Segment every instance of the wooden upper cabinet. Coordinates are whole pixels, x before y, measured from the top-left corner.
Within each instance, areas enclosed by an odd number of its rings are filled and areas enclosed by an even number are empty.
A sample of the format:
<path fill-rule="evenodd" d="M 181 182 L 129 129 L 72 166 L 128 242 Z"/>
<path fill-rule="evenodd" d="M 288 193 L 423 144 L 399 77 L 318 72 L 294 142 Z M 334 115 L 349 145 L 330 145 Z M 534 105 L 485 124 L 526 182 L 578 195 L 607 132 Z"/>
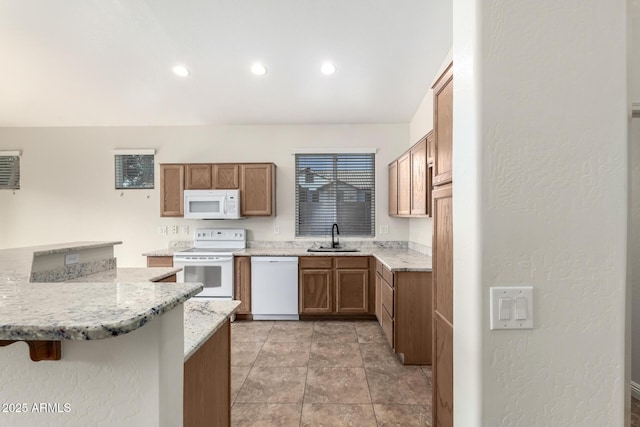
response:
<path fill-rule="evenodd" d="M 241 216 L 266 216 L 275 215 L 275 165 L 271 163 L 266 164 L 240 164 L 240 184 Z"/>
<path fill-rule="evenodd" d="M 185 187 L 187 189 L 213 189 L 212 174 L 212 168 L 210 164 L 186 164 Z"/>
<path fill-rule="evenodd" d="M 239 164 L 212 164 L 213 172 L 213 188 L 218 189 L 239 189 Z"/>
<path fill-rule="evenodd" d="M 160 201 L 161 205 L 160 212 L 160 216 L 165 217 L 179 217 L 184 215 L 184 200 L 183 196 L 184 190 L 184 176 L 185 167 L 181 164 L 160 164 Z"/>
<path fill-rule="evenodd" d="M 433 165 L 434 161 L 435 153 L 435 134 L 433 130 L 426 135 L 427 151 L 427 164 L 429 165 Z"/>
<path fill-rule="evenodd" d="M 428 204 L 427 201 L 428 196 L 427 161 L 427 139 L 425 137 L 410 149 L 411 169 L 411 185 L 410 214 L 413 216 L 426 216 Z"/>
<path fill-rule="evenodd" d="M 397 161 L 395 161 L 388 166 L 389 176 L 389 190 L 388 194 L 389 200 L 389 215 L 398 215 L 398 174 Z"/>
<path fill-rule="evenodd" d="M 434 123 L 435 143 L 434 172 L 433 185 L 439 185 L 444 184 L 452 181 L 452 139 L 453 117 L 453 69 L 451 63 L 433 86 L 434 98 Z"/>
<path fill-rule="evenodd" d="M 411 168 L 410 153 L 408 152 L 399 157 L 397 162 L 398 166 L 397 167 L 398 179 L 397 183 L 398 201 L 398 215 L 410 215 L 411 211 Z"/>

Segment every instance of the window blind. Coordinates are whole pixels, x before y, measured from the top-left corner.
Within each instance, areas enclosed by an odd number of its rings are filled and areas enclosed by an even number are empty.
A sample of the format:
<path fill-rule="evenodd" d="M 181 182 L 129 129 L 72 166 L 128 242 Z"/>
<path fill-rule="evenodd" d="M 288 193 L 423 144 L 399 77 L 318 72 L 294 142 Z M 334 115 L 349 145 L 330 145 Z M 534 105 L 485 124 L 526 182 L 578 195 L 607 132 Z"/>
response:
<path fill-rule="evenodd" d="M 326 236 L 331 234 L 331 225 L 337 222 L 341 236 L 375 236 L 375 154 L 371 153 L 323 153 L 321 154 L 295 154 L 296 186 L 296 236 Z"/>
<path fill-rule="evenodd" d="M 0 189 L 20 189 L 20 157 L 12 155 L 9 156 L 5 155 L 0 155 Z"/>
<path fill-rule="evenodd" d="M 154 189 L 154 155 L 139 155 L 115 154 L 115 189 Z"/>

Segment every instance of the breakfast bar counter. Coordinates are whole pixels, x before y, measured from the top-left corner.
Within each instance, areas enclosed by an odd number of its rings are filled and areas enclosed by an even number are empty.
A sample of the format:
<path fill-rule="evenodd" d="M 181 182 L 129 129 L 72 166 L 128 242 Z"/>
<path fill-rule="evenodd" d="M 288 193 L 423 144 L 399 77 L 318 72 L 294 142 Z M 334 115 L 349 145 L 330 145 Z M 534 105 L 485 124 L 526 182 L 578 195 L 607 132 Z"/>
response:
<path fill-rule="evenodd" d="M 232 301 L 189 300 L 203 289 L 202 283 L 164 283 L 150 282 L 175 274 L 180 268 L 117 269 L 112 246 L 120 242 L 76 242 L 65 244 L 0 250 L 0 356 L 3 367 L 0 371 L 0 403 L 11 403 L 13 410 L 0 413 L 0 425 L 24 426 L 41 425 L 145 425 L 168 426 L 180 425 L 201 408 L 186 405 L 187 397 L 203 393 L 199 378 L 209 374 L 201 369 L 203 358 L 212 352 L 229 356 L 229 320 L 239 303 Z M 219 363 L 217 378 L 230 376 L 230 363 Z M 201 400 L 190 398 L 191 404 L 200 405 Z"/>

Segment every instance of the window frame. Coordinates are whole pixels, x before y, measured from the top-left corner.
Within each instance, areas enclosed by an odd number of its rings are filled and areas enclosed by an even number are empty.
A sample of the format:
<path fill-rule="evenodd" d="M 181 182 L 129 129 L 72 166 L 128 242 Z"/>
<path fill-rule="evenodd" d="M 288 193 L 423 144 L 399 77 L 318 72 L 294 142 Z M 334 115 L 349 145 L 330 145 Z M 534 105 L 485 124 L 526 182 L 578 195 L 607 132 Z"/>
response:
<path fill-rule="evenodd" d="M 156 167 L 155 150 L 114 150 L 114 186 L 115 190 L 151 190 L 155 188 L 155 171 Z M 135 157 L 139 157 L 147 162 L 150 157 L 151 165 L 143 165 L 140 169 L 132 171 L 137 172 L 139 178 L 151 174 L 145 178 L 143 178 L 141 184 L 131 183 L 132 177 L 125 173 L 125 162 Z M 119 166 L 119 159 L 121 163 Z"/>
<path fill-rule="evenodd" d="M 349 237 L 376 238 L 376 206 L 375 202 L 376 184 L 376 149 L 329 149 L 325 150 L 307 150 L 294 152 L 295 200 L 295 238 L 314 238 L 323 237 L 331 233 L 331 226 L 333 222 L 338 223 L 341 235 Z M 304 184 L 309 184 L 315 186 L 320 185 L 321 179 L 310 180 L 308 176 L 311 172 L 330 182 L 323 185 L 329 185 L 332 189 L 321 195 L 319 189 L 304 188 Z M 306 216 L 313 208 L 303 208 L 303 204 L 318 203 L 325 205 L 318 207 L 325 209 L 324 213 L 304 224 Z M 355 204 L 363 204 L 364 212 L 362 224 L 355 220 L 345 220 L 358 213 L 358 206 L 347 207 L 341 211 L 338 204 Z M 353 183 L 360 178 L 352 169 L 353 175 L 349 175 L 349 169 L 340 169 L 340 163 L 346 164 L 348 168 L 363 168 L 364 186 L 359 187 Z M 320 231 L 319 225 L 323 223 L 324 219 L 331 221 Z M 342 183 L 354 188 L 346 190 L 338 188 Z M 315 162 L 319 164 L 318 168 L 315 172 L 312 166 L 304 166 Z M 317 173 L 325 168 L 331 168 L 331 163 L 333 168 L 328 172 Z M 345 200 L 339 201 L 338 194 L 342 194 Z M 306 201 L 302 200 L 306 192 Z M 334 218 L 322 218 L 327 215 Z M 339 176 L 342 171 L 344 176 Z M 342 215 L 342 220 L 337 219 Z"/>
<path fill-rule="evenodd" d="M 19 190 L 21 187 L 21 169 L 20 165 L 21 161 L 21 151 L 17 150 L 11 151 L 0 151 L 0 190 Z M 8 181 L 4 184 L 1 179 L 4 175 Z M 8 162 L 5 170 L 4 168 L 4 161 Z"/>

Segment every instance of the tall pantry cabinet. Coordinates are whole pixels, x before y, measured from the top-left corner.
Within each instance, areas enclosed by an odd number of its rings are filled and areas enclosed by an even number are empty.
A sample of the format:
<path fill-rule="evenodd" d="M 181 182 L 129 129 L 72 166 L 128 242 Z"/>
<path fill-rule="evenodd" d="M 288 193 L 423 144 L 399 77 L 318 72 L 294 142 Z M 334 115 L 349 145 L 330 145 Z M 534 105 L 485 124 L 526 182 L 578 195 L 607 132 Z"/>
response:
<path fill-rule="evenodd" d="M 434 156 L 433 199 L 432 203 L 433 215 L 433 343 L 432 367 L 433 371 L 433 398 L 432 407 L 433 421 L 432 425 L 442 427 L 453 427 L 453 250 L 452 191 L 453 187 L 452 174 L 453 80 L 452 64 L 450 64 L 433 86 L 434 100 L 434 129 L 435 149 Z"/>

